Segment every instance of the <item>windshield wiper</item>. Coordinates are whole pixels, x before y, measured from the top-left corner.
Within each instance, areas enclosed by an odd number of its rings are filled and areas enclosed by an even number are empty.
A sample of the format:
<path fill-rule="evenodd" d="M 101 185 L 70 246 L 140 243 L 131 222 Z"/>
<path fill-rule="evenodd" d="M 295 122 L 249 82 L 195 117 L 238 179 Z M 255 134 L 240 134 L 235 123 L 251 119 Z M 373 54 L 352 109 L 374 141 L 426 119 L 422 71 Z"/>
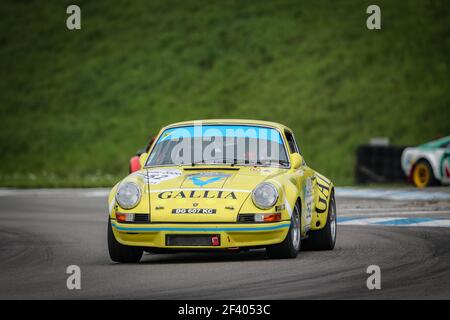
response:
<path fill-rule="evenodd" d="M 229 161 L 233 162 L 229 165 L 233 166 L 237 164 L 238 160 L 239 159 L 233 158 L 223 158 L 222 161 L 224 164 L 228 164 Z"/>
<path fill-rule="evenodd" d="M 192 167 L 193 166 L 194 166 L 198 164 L 218 164 L 218 162 L 212 160 L 210 163 L 208 159 L 208 162 L 203 159 L 204 160 L 199 161 L 195 161 L 194 163 L 194 161 L 190 163 Z"/>
<path fill-rule="evenodd" d="M 257 164 L 264 165 L 270 165 L 274 163 L 284 166 L 288 166 L 289 164 L 289 162 L 285 160 L 265 159 L 261 160 L 257 160 Z"/>
<path fill-rule="evenodd" d="M 204 164 L 205 162 L 203 158 L 201 161 L 195 161 L 191 162 L 191 165 L 192 167 L 196 165 L 197 164 Z"/>

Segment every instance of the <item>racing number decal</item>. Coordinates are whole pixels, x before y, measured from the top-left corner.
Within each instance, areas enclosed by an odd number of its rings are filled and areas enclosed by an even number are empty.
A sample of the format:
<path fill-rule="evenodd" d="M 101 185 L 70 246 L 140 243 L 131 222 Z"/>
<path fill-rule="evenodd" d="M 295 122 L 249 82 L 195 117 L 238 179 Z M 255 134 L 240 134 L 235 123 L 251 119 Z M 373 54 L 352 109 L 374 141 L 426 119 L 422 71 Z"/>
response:
<path fill-rule="evenodd" d="M 322 176 L 318 174 L 315 175 L 316 179 L 316 183 L 317 195 L 316 211 L 318 214 L 322 213 L 327 212 L 328 207 L 328 203 L 327 199 L 329 199 L 331 182 L 329 180 Z"/>

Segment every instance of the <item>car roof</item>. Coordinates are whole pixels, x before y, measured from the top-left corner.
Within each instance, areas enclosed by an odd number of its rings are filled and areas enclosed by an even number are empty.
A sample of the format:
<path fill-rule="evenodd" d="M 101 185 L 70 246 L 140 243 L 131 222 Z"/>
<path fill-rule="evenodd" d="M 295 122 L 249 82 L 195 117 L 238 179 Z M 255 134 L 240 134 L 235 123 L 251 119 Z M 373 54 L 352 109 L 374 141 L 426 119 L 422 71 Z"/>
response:
<path fill-rule="evenodd" d="M 450 142 L 450 136 L 445 136 L 447 137 L 442 137 L 442 138 L 430 141 L 421 145 L 419 145 L 419 147 L 424 148 L 438 148 L 443 144 Z"/>
<path fill-rule="evenodd" d="M 219 125 L 224 124 L 224 125 L 228 124 L 239 125 L 257 125 L 276 128 L 282 131 L 286 130 L 293 131 L 288 127 L 279 123 L 267 121 L 260 120 L 240 119 L 207 119 L 205 120 L 193 120 L 174 123 L 167 126 L 163 128 L 163 130 L 172 127 L 192 125 L 198 124 L 205 125 Z"/>

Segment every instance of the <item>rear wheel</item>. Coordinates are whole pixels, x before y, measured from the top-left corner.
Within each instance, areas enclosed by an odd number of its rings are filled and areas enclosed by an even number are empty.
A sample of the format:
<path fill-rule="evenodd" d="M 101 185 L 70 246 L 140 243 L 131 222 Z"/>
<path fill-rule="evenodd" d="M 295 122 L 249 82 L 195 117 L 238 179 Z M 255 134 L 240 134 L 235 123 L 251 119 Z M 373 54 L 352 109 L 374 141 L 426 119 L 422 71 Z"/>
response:
<path fill-rule="evenodd" d="M 291 225 L 289 229 L 288 233 L 284 241 L 278 244 L 272 245 L 267 247 L 266 250 L 267 256 L 272 259 L 277 259 L 296 258 L 300 249 L 301 239 L 300 231 L 301 229 L 300 211 L 298 203 L 296 203 L 291 218 Z"/>
<path fill-rule="evenodd" d="M 437 181 L 434 176 L 431 166 L 427 160 L 419 160 L 414 166 L 412 173 L 412 180 L 415 186 L 419 188 L 424 188 L 428 186 L 435 185 L 437 184 Z"/>
<path fill-rule="evenodd" d="M 332 250 L 335 246 L 337 231 L 337 221 L 336 206 L 334 194 L 334 190 L 332 192 L 328 209 L 327 221 L 325 227 L 319 230 L 309 231 L 309 238 L 302 240 L 302 250 Z"/>
<path fill-rule="evenodd" d="M 110 220 L 108 218 L 108 245 L 109 253 L 111 260 L 116 262 L 127 263 L 135 263 L 139 262 L 143 254 L 143 249 L 139 247 L 127 246 L 120 244 L 116 239 L 113 232 Z"/>

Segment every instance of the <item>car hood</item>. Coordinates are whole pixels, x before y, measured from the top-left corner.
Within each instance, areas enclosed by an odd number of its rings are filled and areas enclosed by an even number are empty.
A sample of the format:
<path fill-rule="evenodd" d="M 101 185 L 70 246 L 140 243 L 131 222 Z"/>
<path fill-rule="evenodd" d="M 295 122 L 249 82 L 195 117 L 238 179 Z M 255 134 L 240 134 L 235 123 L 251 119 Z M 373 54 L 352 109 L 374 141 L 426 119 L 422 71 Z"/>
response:
<path fill-rule="evenodd" d="M 150 214 L 152 222 L 235 222 L 241 207 L 249 197 L 252 191 L 259 183 L 283 173 L 286 169 L 267 167 L 237 166 L 233 167 L 209 166 L 200 165 L 193 167 L 170 167 L 146 169 L 140 173 L 148 188 Z"/>

